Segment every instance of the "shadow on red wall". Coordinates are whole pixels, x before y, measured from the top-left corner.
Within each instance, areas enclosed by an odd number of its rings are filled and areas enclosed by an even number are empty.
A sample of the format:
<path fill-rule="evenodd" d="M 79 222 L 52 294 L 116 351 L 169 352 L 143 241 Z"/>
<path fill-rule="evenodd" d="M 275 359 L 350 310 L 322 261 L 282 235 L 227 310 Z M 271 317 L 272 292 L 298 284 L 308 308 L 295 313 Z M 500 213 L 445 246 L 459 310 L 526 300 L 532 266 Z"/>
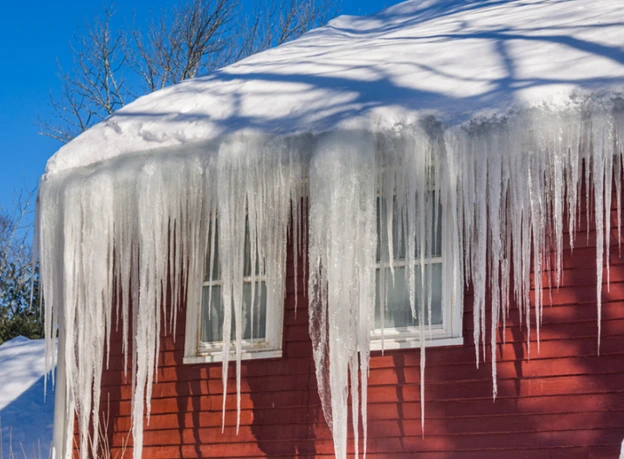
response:
<path fill-rule="evenodd" d="M 532 328 L 531 359 L 527 359 L 526 329 L 520 326 L 518 310 L 513 306 L 505 329 L 498 330 L 497 359 L 499 396 L 493 402 L 490 358 L 477 369 L 472 334 L 472 298 L 468 291 L 464 319 L 464 346 L 428 349 L 425 387 L 426 415 L 424 439 L 420 422 L 419 350 L 373 353 L 369 383 L 368 423 L 369 427 L 368 457 L 471 458 L 616 458 L 624 433 L 624 262 L 614 244 L 611 251 L 611 286 L 603 291 L 602 356 L 596 356 L 597 325 L 595 291 L 595 252 L 592 233 L 587 241 L 581 233 L 574 252 L 564 254 L 564 277 L 562 287 L 552 291 L 551 307 L 547 291 L 539 351 Z M 290 254 L 284 324 L 284 358 L 243 362 L 241 429 L 237 436 L 234 364 L 230 369 L 224 433 L 221 429 L 222 388 L 220 364 L 183 365 L 185 316 L 180 312 L 175 338 L 163 336 L 158 381 L 154 386 L 151 419 L 145 430 L 145 457 L 333 457 L 333 442 L 321 411 L 308 332 L 307 298 L 300 292 L 295 316 L 292 258 Z M 114 333 L 110 367 L 104 374 L 103 408 L 110 412 L 108 439 L 117 458 L 129 436 L 131 384 L 123 379 L 120 334 Z M 304 260 L 300 260 L 298 277 L 302 286 Z"/>

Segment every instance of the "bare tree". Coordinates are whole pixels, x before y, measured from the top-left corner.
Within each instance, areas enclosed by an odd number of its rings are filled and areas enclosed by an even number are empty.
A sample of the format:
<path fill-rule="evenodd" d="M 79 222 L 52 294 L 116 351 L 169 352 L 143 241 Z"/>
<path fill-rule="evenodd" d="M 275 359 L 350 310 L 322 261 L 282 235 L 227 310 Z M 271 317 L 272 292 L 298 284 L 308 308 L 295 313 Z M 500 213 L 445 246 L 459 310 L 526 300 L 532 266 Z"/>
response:
<path fill-rule="evenodd" d="M 11 261 L 26 265 L 30 263 L 31 248 L 29 243 L 31 239 L 30 225 L 27 221 L 28 213 L 32 203 L 34 192 L 27 191 L 23 191 L 16 195 L 14 202 L 11 208 L 5 208 L 0 205 L 0 273 L 3 270 L 7 263 Z M 0 298 L 2 298 L 2 293 L 0 290 Z"/>
<path fill-rule="evenodd" d="M 127 48 L 126 53 L 133 70 L 142 78 L 145 91 L 154 91 L 196 76 L 201 71 L 212 70 L 212 57 L 221 54 L 227 45 L 231 30 L 232 21 L 238 4 L 236 0 L 217 0 L 213 3 L 202 0 L 193 0 L 191 3 L 177 7 L 168 15 L 163 15 L 149 25 L 147 35 L 138 30 L 132 30 L 133 48 Z"/>
<path fill-rule="evenodd" d="M 324 24 L 336 14 L 339 6 L 338 0 L 310 1 L 286 0 L 256 0 L 254 3 L 253 14 L 245 19 L 241 24 L 242 41 L 236 49 L 238 53 L 235 58 L 237 60 L 297 38 L 312 28 Z"/>
<path fill-rule="evenodd" d="M 72 43 L 73 67 L 69 72 L 60 67 L 61 92 L 50 99 L 52 111 L 50 120 L 39 119 L 40 133 L 65 143 L 140 95 L 204 74 L 253 54 L 296 38 L 310 29 L 323 24 L 338 11 L 338 0 L 252 0 L 251 6 L 241 0 L 190 0 L 168 11 L 155 16 L 144 30 L 133 25 L 120 30 L 112 27 L 113 7 L 105 8 L 103 17 L 87 24 L 83 33 L 76 34 Z"/>
<path fill-rule="evenodd" d="M 113 7 L 106 7 L 102 18 L 96 18 L 92 24 L 87 23 L 84 32 L 75 34 L 71 48 L 73 63 L 72 71 L 66 71 L 59 65 L 59 78 L 61 82 L 61 92 L 58 97 L 50 96 L 50 103 L 53 121 L 39 120 L 41 133 L 65 143 L 123 106 L 130 95 L 125 85 L 124 71 L 127 61 L 123 46 L 125 39 L 125 32 L 112 29 L 111 23 L 114 13 Z"/>
<path fill-rule="evenodd" d="M 42 319 L 39 314 L 40 306 L 38 299 L 38 278 L 36 266 L 32 265 L 32 254 L 30 242 L 32 226 L 29 221 L 29 216 L 34 192 L 22 192 L 16 197 L 14 205 L 10 208 L 0 207 L 0 344 L 4 341 L 20 334 L 29 337 L 41 337 L 43 332 Z"/>

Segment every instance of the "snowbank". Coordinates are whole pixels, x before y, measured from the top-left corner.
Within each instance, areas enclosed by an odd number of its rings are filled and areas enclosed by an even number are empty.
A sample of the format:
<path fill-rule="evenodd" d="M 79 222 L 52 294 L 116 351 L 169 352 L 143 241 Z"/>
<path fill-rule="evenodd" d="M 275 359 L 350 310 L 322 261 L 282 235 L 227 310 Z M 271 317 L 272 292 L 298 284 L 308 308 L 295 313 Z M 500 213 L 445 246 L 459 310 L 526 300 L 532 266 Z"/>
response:
<path fill-rule="evenodd" d="M 45 340 L 31 340 L 20 336 L 0 345 L 0 416 L 2 443 L 0 458 L 9 457 L 10 446 L 16 455 L 22 457 L 22 446 L 28 456 L 47 458 L 52 441 L 52 433 L 54 417 L 54 391 L 49 378 L 47 382 L 47 393 L 44 398 L 45 377 Z"/>

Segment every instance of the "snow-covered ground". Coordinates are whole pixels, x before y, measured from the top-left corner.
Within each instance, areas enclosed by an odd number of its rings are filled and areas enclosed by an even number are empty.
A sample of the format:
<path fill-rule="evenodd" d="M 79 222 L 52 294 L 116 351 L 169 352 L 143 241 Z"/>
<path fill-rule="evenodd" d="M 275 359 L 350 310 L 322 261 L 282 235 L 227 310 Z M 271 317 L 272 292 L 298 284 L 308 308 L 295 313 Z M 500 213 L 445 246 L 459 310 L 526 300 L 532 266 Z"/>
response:
<path fill-rule="evenodd" d="M 54 393 L 50 378 L 48 378 L 47 394 L 44 399 L 44 378 L 45 358 L 44 340 L 31 340 L 20 336 L 0 345 L 0 414 L 1 430 L 0 459 L 12 458 L 11 447 L 15 457 L 24 457 L 24 451 L 27 458 L 48 458 L 52 438 L 54 411 Z"/>

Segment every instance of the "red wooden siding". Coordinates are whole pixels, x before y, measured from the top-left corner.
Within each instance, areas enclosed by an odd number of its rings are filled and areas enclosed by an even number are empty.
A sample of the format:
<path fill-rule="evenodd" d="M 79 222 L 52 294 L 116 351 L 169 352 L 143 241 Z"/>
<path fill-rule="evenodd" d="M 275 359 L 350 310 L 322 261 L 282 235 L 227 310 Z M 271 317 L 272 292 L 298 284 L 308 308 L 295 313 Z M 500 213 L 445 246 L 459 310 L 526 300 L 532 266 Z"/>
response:
<path fill-rule="evenodd" d="M 616 458 L 624 435 L 624 259 L 619 257 L 615 229 L 611 254 L 611 287 L 603 292 L 602 355 L 596 356 L 595 256 L 594 235 L 579 234 L 573 256 L 568 249 L 565 254 L 565 273 L 561 289 L 552 291 L 552 306 L 545 306 L 539 354 L 535 340 L 530 344 L 532 360 L 527 360 L 526 331 L 518 323 L 518 311 L 514 307 L 505 329 L 499 331 L 498 358 L 499 397 L 492 402 L 491 363 L 487 362 L 476 369 L 472 333 L 472 298 L 467 291 L 464 319 L 464 346 L 427 349 L 425 438 L 420 435 L 419 350 L 373 352 L 369 382 L 368 424 L 369 428 L 368 457 L 373 458 L 533 458 Z M 283 358 L 242 362 L 242 409 L 240 433 L 235 433 L 236 411 L 234 364 L 231 369 L 225 431 L 221 434 L 221 364 L 183 365 L 185 313 L 181 311 L 175 338 L 163 336 L 158 381 L 154 386 L 150 421 L 144 432 L 144 458 L 209 457 L 333 457 L 331 434 L 324 421 L 317 392 L 308 330 L 307 298 L 299 292 L 297 315 L 294 309 L 294 274 L 290 259 L 285 306 Z M 131 388 L 123 379 L 119 335 L 113 343 L 110 369 L 104 375 L 102 397 L 111 417 L 108 428 L 114 457 L 121 457 L 122 445 L 128 440 Z M 301 261 L 298 286 L 304 285 Z M 124 457 L 131 457 L 131 441 Z"/>

